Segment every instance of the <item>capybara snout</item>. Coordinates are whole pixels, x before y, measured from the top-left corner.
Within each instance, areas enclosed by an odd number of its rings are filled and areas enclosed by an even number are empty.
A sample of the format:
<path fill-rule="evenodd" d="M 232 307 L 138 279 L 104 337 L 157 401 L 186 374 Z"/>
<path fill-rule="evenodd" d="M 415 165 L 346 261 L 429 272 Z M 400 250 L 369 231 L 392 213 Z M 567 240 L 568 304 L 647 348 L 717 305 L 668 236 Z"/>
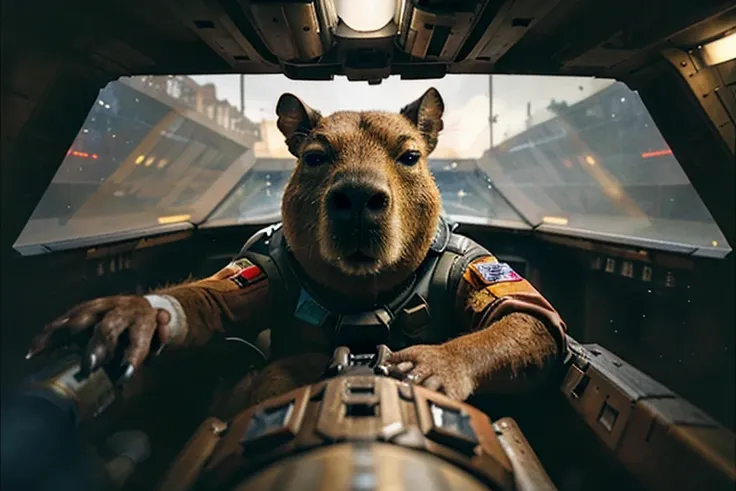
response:
<path fill-rule="evenodd" d="M 387 182 L 376 175 L 361 173 L 353 173 L 346 175 L 342 175 L 330 185 L 325 195 L 326 227 L 336 256 L 344 258 L 347 262 L 354 261 L 364 267 L 384 258 L 383 244 L 387 241 L 381 238 L 391 231 L 385 230 L 390 226 L 391 216 L 391 191 Z"/>
<path fill-rule="evenodd" d="M 371 224 L 386 218 L 389 212 L 389 206 L 391 202 L 391 193 L 387 184 L 382 182 L 378 179 L 360 176 L 343 177 L 331 185 L 326 197 L 327 214 L 330 221 L 341 227 L 360 228 L 361 224 Z"/>

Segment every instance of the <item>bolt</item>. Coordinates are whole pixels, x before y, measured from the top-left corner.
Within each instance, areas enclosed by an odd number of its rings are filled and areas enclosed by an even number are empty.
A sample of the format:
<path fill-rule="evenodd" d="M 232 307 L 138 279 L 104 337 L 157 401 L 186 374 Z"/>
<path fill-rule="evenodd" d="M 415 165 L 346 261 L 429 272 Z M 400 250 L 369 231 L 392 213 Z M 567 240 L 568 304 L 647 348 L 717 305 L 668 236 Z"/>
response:
<path fill-rule="evenodd" d="M 216 435 L 219 435 L 223 433 L 227 428 L 227 424 L 222 422 L 217 421 L 219 422 L 213 422 L 210 427 L 211 432 Z"/>

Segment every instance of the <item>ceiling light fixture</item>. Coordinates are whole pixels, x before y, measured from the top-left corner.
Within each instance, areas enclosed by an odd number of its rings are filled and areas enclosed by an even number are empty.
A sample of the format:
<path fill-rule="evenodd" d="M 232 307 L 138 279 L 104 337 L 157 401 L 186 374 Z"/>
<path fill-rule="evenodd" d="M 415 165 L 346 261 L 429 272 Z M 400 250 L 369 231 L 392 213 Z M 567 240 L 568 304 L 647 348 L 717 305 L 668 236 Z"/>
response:
<path fill-rule="evenodd" d="M 736 30 L 728 35 L 698 47 L 698 51 L 703 63 L 707 66 L 714 66 L 731 60 L 736 59 Z"/>
<path fill-rule="evenodd" d="M 338 15 L 346 25 L 355 31 L 360 32 L 371 32 L 379 30 L 386 26 L 395 16 L 397 3 L 396 0 L 375 0 L 371 1 L 359 0 L 336 0 L 336 10 Z"/>

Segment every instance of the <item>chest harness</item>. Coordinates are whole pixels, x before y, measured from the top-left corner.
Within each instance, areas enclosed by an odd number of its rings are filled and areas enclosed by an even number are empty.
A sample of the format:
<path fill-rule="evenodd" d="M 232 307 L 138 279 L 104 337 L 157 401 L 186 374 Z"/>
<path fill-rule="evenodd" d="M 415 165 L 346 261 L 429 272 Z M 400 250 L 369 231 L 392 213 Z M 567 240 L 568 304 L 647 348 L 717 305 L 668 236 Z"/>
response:
<path fill-rule="evenodd" d="M 395 351 L 409 345 L 441 343 L 452 337 L 456 322 L 454 315 L 458 289 L 463 273 L 471 262 L 480 257 L 489 255 L 488 251 L 467 237 L 454 233 L 456 226 L 441 218 L 427 256 L 411 278 L 395 290 L 385 295 L 370 307 L 356 308 L 332 300 L 307 278 L 288 249 L 282 235 L 280 223 L 260 230 L 245 243 L 236 259 L 246 258 L 262 269 L 268 278 L 273 315 L 269 324 L 270 340 L 266 354 L 273 360 L 289 354 L 284 347 L 289 344 L 289 338 L 301 329 L 308 328 L 321 335 L 331 347 L 343 345 L 354 351 L 374 350 L 376 345 L 385 344 Z"/>

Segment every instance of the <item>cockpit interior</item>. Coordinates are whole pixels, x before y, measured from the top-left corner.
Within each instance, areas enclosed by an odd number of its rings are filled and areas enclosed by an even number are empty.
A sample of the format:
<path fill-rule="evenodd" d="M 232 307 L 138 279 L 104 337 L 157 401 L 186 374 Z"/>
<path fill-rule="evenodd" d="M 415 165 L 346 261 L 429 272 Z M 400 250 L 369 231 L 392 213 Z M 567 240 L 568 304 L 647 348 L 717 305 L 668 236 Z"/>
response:
<path fill-rule="evenodd" d="M 538 289 L 563 317 L 572 343 L 611 362 L 597 376 L 618 382 L 618 390 L 594 400 L 598 379 L 567 372 L 563 381 L 529 396 L 475 402 L 492 421 L 512 415 L 557 489 L 729 489 L 736 483 L 734 297 L 736 122 L 736 8 L 730 0 L 581 2 L 577 0 L 303 0 L 159 0 L 118 3 L 77 1 L 39 4 L 3 1 L 1 218 L 2 388 L 4 399 L 45 362 L 24 359 L 29 343 L 45 324 L 82 301 L 124 292 L 141 295 L 153 289 L 211 275 L 229 262 L 256 231 L 280 221 L 283 191 L 297 163 L 278 128 L 275 110 L 280 94 L 291 93 L 326 114 L 344 110 L 396 111 L 431 87 L 439 89 L 445 104 L 444 127 L 428 164 L 442 196 L 443 213 L 462 233 L 492 251 Z M 129 404 L 115 404 L 88 425 L 85 437 L 97 444 L 119 429 L 144 430 L 151 443 L 150 457 L 133 471 L 122 489 L 153 490 L 219 396 L 249 370 L 231 342 L 158 360 L 157 376 L 166 381 Z M 646 399 L 662 417 L 641 430 L 633 408 Z"/>

